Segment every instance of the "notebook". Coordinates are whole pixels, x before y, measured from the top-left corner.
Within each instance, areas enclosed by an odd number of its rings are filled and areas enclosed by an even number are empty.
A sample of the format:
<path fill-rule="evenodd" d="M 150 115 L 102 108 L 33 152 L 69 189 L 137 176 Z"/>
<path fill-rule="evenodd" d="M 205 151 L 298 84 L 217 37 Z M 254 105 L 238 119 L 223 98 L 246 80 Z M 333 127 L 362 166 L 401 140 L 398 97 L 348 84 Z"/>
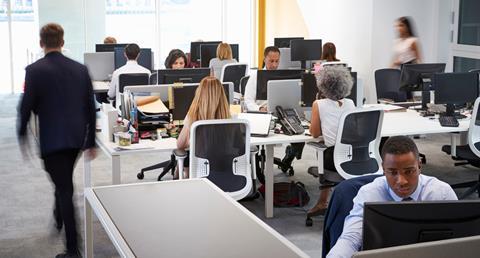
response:
<path fill-rule="evenodd" d="M 269 133 L 271 118 L 272 120 L 272 115 L 268 113 L 239 113 L 237 116 L 238 119 L 243 119 L 248 121 L 250 126 L 250 132 L 251 136 L 258 137 L 267 137 Z"/>

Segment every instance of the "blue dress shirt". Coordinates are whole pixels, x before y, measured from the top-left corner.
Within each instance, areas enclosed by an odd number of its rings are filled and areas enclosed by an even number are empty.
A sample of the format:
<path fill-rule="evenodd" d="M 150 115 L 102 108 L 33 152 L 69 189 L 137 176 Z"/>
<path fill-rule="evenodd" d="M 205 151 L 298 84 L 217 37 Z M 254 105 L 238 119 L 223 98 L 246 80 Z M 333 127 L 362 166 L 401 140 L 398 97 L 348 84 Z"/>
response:
<path fill-rule="evenodd" d="M 362 239 L 363 216 L 364 202 L 380 202 L 393 201 L 397 202 L 403 199 L 395 194 L 389 186 L 385 176 L 376 178 L 373 182 L 361 187 L 357 195 L 353 200 L 354 204 L 350 214 L 346 217 L 342 234 L 334 246 L 327 255 L 327 258 L 340 257 L 350 258 L 353 254 L 361 249 Z M 457 200 L 457 196 L 451 187 L 446 183 L 441 181 L 436 178 L 420 174 L 417 189 L 409 196 L 415 201 L 450 200 Z"/>

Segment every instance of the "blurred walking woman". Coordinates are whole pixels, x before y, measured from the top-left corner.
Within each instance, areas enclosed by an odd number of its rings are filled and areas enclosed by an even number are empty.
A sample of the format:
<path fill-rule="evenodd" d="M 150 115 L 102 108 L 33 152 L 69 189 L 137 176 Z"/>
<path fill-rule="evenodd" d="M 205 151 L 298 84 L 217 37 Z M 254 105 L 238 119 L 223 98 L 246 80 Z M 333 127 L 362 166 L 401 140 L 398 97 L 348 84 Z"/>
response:
<path fill-rule="evenodd" d="M 411 18 L 407 17 L 401 17 L 397 19 L 395 26 L 399 37 L 395 41 L 393 51 L 394 49 L 394 57 L 391 66 L 395 68 L 399 68 L 403 64 L 417 63 L 421 63 L 421 56 L 420 52 L 418 39 L 415 34 Z"/>

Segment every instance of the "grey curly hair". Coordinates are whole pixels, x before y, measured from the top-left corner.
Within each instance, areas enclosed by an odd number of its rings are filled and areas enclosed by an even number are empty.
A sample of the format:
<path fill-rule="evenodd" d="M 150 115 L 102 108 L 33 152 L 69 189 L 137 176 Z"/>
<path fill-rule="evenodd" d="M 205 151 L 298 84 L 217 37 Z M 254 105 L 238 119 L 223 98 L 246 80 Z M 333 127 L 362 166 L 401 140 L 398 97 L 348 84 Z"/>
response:
<path fill-rule="evenodd" d="M 317 84 L 319 91 L 320 95 L 335 101 L 342 99 L 347 96 L 350 95 L 353 84 L 353 79 L 348 69 L 342 66 L 325 66 L 317 75 Z"/>

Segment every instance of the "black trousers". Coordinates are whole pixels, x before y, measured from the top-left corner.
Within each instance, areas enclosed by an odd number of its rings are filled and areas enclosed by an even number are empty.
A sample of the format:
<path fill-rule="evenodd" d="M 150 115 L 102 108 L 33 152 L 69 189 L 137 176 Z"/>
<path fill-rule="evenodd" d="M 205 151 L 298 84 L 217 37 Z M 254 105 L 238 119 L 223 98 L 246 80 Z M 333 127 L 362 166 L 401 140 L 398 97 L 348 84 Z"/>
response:
<path fill-rule="evenodd" d="M 74 252 L 78 249 L 76 224 L 75 219 L 75 211 L 72 198 L 74 190 L 72 177 L 75 164 L 79 151 L 78 149 L 68 149 L 50 154 L 43 157 L 45 169 L 49 174 L 52 181 L 55 187 L 55 208 L 61 222 L 63 220 L 66 236 L 67 251 Z"/>

